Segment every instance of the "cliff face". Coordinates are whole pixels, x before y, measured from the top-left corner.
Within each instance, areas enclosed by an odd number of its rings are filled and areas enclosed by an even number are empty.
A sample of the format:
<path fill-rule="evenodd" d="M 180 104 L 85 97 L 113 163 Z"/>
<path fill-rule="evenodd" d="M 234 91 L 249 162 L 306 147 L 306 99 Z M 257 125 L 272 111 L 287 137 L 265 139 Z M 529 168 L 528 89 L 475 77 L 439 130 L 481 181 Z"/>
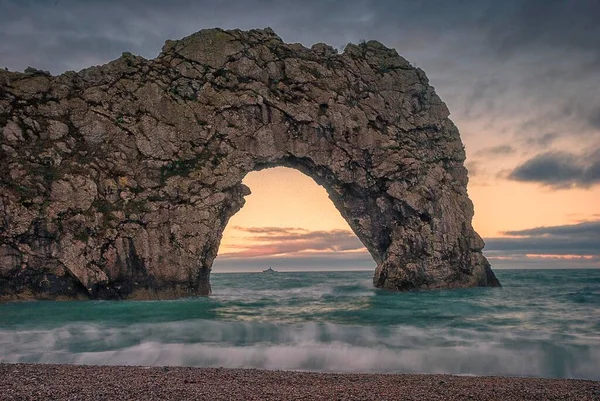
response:
<path fill-rule="evenodd" d="M 128 54 L 105 65 L 55 76 L 29 69 L 26 73 L 0 72 L 0 299 L 37 298 L 166 298 L 210 294 L 209 274 L 224 229 L 230 217 L 240 209 L 249 190 L 240 182 L 248 172 L 272 166 L 289 166 L 306 173 L 327 189 L 329 197 L 377 262 L 374 285 L 393 290 L 500 285 L 481 252 L 484 243 L 471 226 L 473 207 L 466 193 L 467 172 L 463 165 L 465 155 L 458 131 L 448 117 L 449 113 L 419 68 L 414 68 L 394 51 L 374 41 L 348 46 L 342 54 L 321 43 L 309 49 L 297 44 L 285 44 L 270 29 L 247 31 L 204 30 L 178 41 L 167 41 L 158 58 L 151 60 Z"/>

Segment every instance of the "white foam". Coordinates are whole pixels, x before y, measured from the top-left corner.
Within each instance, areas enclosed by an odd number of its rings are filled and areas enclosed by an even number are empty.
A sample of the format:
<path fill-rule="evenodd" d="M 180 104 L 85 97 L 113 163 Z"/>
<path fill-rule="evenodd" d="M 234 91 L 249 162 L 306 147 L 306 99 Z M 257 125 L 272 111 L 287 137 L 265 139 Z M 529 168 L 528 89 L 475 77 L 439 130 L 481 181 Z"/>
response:
<path fill-rule="evenodd" d="M 485 333 L 463 329 L 422 328 L 410 326 L 379 328 L 372 326 L 352 326 L 327 323 L 285 324 L 188 320 L 189 321 L 110 327 L 99 325 L 69 325 L 49 330 L 0 330 L 0 362 L 29 362 L 116 365 L 169 365 L 351 372 L 411 372 L 486 375 L 514 375 L 552 377 L 567 377 L 600 380 L 600 351 L 595 338 L 579 338 L 569 343 L 551 342 L 544 333 L 494 332 Z"/>

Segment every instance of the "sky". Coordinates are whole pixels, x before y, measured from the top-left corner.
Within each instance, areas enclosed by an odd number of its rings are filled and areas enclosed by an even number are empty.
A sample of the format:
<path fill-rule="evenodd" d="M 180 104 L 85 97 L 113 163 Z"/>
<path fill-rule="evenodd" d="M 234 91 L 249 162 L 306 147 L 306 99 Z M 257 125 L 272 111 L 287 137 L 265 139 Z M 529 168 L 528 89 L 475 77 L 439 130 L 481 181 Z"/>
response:
<path fill-rule="evenodd" d="M 600 22 L 600 0 L 431 0 L 291 0 L 163 1 L 155 0 L 51 1 L 0 0 L 0 67 L 21 71 L 30 66 L 57 74 L 107 62 L 127 51 L 149 58 L 156 57 L 166 39 L 178 39 L 204 28 L 248 29 L 270 27 L 286 42 L 310 45 L 323 41 L 341 50 L 346 44 L 375 39 L 392 48 L 428 74 L 431 83 L 449 108 L 466 147 L 470 182 L 468 192 L 475 205 L 474 226 L 487 243 L 484 253 L 495 268 L 586 267 L 600 268 Z M 244 181 L 252 190 L 245 207 L 231 219 L 225 233 L 214 270 L 275 268 L 284 269 L 372 269 L 375 264 L 328 198 L 324 190 L 306 176 L 294 170 L 279 168 L 250 173 Z"/>

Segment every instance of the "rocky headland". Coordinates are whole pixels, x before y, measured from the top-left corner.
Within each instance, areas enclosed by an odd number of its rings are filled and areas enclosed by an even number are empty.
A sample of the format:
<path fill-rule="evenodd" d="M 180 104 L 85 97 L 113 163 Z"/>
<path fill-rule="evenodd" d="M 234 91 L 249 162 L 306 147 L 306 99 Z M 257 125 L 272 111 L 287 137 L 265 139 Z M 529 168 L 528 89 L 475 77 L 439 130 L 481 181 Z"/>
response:
<path fill-rule="evenodd" d="M 127 53 L 108 64 L 55 76 L 30 68 L 23 73 L 0 70 L 0 299 L 157 299 L 210 294 L 210 270 L 228 219 L 242 207 L 249 189 L 240 182 L 248 172 L 275 166 L 290 166 L 307 174 L 321 185 L 377 263 L 373 285 L 392 290 L 404 290 L 500 285 L 481 251 L 485 244 L 472 227 L 473 206 L 468 197 L 464 150 L 458 131 L 449 118 L 448 109 L 429 84 L 424 72 L 375 40 L 346 47 L 341 54 L 327 44 L 314 44 L 310 49 L 298 44 L 286 44 L 270 29 L 249 31 L 208 29 L 176 41 L 167 41 L 158 57 L 150 60 Z"/>

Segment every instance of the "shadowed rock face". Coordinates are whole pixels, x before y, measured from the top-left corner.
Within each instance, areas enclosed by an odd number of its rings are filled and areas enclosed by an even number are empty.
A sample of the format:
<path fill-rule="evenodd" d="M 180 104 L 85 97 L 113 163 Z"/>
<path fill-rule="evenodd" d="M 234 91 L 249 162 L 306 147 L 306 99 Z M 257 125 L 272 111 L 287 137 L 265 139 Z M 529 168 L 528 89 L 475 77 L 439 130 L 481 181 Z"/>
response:
<path fill-rule="evenodd" d="M 377 263 L 373 284 L 391 290 L 402 290 L 500 285 L 481 252 L 484 243 L 471 226 L 473 207 L 466 193 L 467 172 L 463 165 L 465 154 L 457 129 L 448 118 L 449 112 L 423 74 L 395 52 L 374 41 L 347 47 L 342 55 L 323 43 L 308 49 L 298 44 L 286 44 L 269 29 L 245 32 L 209 29 L 177 41 L 167 41 L 160 56 L 152 61 L 127 53 L 110 64 L 55 76 L 29 69 L 26 73 L 0 72 L 0 299 L 39 298 L 166 298 L 210 294 L 209 275 L 226 223 L 242 206 L 249 189 L 240 183 L 248 172 L 275 166 L 295 167 L 320 183 Z"/>

